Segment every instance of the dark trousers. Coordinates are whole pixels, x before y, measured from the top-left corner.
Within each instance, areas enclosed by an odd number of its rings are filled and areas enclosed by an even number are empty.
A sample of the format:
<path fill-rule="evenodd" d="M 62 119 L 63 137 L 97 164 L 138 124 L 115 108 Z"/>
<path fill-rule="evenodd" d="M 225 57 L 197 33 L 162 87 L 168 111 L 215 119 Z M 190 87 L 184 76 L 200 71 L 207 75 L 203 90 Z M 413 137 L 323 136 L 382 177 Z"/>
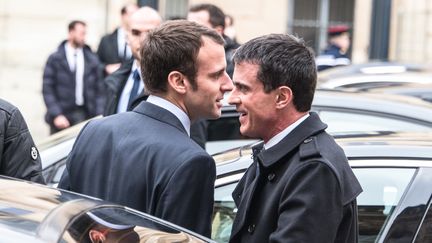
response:
<path fill-rule="evenodd" d="M 65 114 L 63 114 L 68 120 L 71 126 L 86 120 L 90 118 L 90 117 L 85 107 L 83 106 L 77 106 L 75 109 Z M 54 124 L 50 124 L 50 134 L 53 134 L 62 130 L 55 127 Z"/>

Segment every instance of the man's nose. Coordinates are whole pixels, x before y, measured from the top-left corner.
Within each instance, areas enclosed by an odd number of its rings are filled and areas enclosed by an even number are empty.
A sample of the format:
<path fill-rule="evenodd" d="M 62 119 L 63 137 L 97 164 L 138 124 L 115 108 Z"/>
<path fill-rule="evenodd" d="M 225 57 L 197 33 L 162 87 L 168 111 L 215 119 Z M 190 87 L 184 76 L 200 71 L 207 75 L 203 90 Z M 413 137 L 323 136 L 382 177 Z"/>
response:
<path fill-rule="evenodd" d="M 240 97 L 238 97 L 235 91 L 236 90 L 232 91 L 228 97 L 228 102 L 230 105 L 234 105 L 242 103 L 241 102 L 241 101 Z"/>

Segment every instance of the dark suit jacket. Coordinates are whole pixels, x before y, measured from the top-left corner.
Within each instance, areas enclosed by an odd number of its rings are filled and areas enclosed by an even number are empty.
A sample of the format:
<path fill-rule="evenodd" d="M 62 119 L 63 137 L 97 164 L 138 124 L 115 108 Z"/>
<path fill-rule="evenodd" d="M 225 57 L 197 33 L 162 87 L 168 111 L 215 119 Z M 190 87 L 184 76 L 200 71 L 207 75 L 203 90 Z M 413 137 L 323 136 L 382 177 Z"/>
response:
<path fill-rule="evenodd" d="M 130 59 L 132 60 L 125 61 L 118 70 L 113 73 L 105 78 L 104 81 L 106 88 L 106 92 L 107 96 L 106 98 L 106 102 L 103 114 L 105 116 L 111 115 L 117 113 L 117 109 L 121 94 L 125 86 L 129 76 L 132 70 L 131 70 L 133 65 L 134 59 Z"/>
<path fill-rule="evenodd" d="M 113 33 L 103 36 L 101 40 L 97 50 L 97 54 L 100 60 L 104 65 L 109 64 L 120 63 L 123 61 L 118 52 L 118 46 L 117 37 L 118 29 L 116 29 Z"/>
<path fill-rule="evenodd" d="M 169 221 L 206 236 L 210 237 L 213 206 L 215 171 L 215 164 L 213 159 L 201 148 L 189 138 L 181 123 L 171 112 L 147 102 L 142 102 L 131 112 L 126 112 L 91 121 L 81 132 L 67 160 L 67 166 L 59 184 L 60 188 L 86 194 L 131 207 Z"/>
<path fill-rule="evenodd" d="M 75 75 L 70 69 L 68 64 L 64 47 L 66 41 L 63 41 L 55 52 L 49 56 L 43 74 L 43 96 L 47 109 L 47 113 L 45 117 L 47 123 L 52 124 L 54 118 L 59 115 L 62 114 L 68 117 L 68 114 L 74 111 L 77 107 L 75 103 Z M 105 101 L 105 88 L 102 79 L 102 72 L 98 58 L 87 45 L 83 48 L 84 58 L 84 105 L 87 112 L 88 118 L 102 114 Z"/>
<path fill-rule="evenodd" d="M 253 243 L 270 242 L 299 242 L 318 243 L 323 242 L 352 243 L 357 242 L 358 234 L 356 198 L 362 190 L 348 163 L 343 151 L 335 142 L 333 138 L 324 131 L 327 126 L 321 122 L 316 112 L 312 114 L 280 142 L 271 148 L 260 152 L 260 147 L 254 147 L 254 162 L 239 183 L 233 193 L 233 197 L 238 209 L 233 225 L 230 242 L 249 242 Z"/>

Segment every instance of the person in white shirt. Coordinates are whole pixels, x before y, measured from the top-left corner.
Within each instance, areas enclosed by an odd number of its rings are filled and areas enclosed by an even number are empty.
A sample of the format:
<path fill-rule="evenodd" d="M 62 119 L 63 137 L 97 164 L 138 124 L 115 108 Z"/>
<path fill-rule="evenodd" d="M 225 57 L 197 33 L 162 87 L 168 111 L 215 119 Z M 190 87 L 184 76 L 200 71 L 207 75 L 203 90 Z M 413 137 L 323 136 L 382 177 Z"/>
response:
<path fill-rule="evenodd" d="M 103 116 L 106 116 L 127 111 L 131 109 L 131 103 L 144 91 L 144 83 L 141 77 L 141 71 L 139 65 L 140 56 L 139 52 L 140 48 L 140 43 L 147 33 L 158 26 L 162 23 L 162 19 L 157 11 L 149 7 L 142 7 L 133 13 L 129 19 L 129 24 L 130 30 L 127 35 L 127 42 L 131 49 L 133 57 L 132 59 L 123 63 L 119 70 L 106 77 L 104 81 L 107 88 L 107 98 Z"/>
<path fill-rule="evenodd" d="M 86 31 L 86 22 L 75 20 L 68 25 L 68 38 L 62 42 L 54 53 L 50 55 L 45 66 L 43 76 L 43 96 L 47 109 L 45 120 L 50 125 L 51 133 L 54 133 L 97 115 L 102 114 L 104 103 L 104 87 L 98 58 L 85 43 Z"/>
<path fill-rule="evenodd" d="M 104 67 L 105 74 L 108 75 L 119 69 L 122 63 L 132 58 L 132 53 L 130 47 L 127 43 L 126 37 L 128 32 L 130 31 L 129 22 L 129 18 L 134 12 L 138 10 L 137 4 L 133 3 L 128 3 L 121 8 L 121 25 L 113 31 L 115 32 L 103 36 L 101 40 L 97 50 L 97 54 Z"/>

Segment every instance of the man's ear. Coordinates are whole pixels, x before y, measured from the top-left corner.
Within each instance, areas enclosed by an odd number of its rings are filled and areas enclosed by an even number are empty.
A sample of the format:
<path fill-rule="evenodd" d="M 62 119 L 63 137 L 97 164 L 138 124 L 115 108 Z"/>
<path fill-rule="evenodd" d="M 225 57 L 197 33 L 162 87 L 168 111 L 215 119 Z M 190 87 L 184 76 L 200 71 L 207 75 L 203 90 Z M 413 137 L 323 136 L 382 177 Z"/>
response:
<path fill-rule="evenodd" d="M 222 36 L 224 31 L 223 27 L 219 25 L 220 26 L 217 26 L 213 28 L 216 32 Z"/>
<path fill-rule="evenodd" d="M 186 78 L 181 72 L 175 71 L 173 71 L 169 73 L 168 78 L 168 84 L 171 88 L 172 89 L 179 93 L 183 94 L 186 93 L 187 87 L 187 85 L 185 79 Z"/>
<path fill-rule="evenodd" d="M 99 231 L 95 230 L 90 230 L 89 233 L 89 237 L 92 243 L 101 243 L 105 241 L 106 239 L 103 233 Z"/>
<path fill-rule="evenodd" d="M 282 86 L 276 89 L 276 108 L 280 109 L 285 107 L 291 103 L 292 103 L 293 99 L 293 93 L 291 89 L 289 87 L 285 86 Z"/>

